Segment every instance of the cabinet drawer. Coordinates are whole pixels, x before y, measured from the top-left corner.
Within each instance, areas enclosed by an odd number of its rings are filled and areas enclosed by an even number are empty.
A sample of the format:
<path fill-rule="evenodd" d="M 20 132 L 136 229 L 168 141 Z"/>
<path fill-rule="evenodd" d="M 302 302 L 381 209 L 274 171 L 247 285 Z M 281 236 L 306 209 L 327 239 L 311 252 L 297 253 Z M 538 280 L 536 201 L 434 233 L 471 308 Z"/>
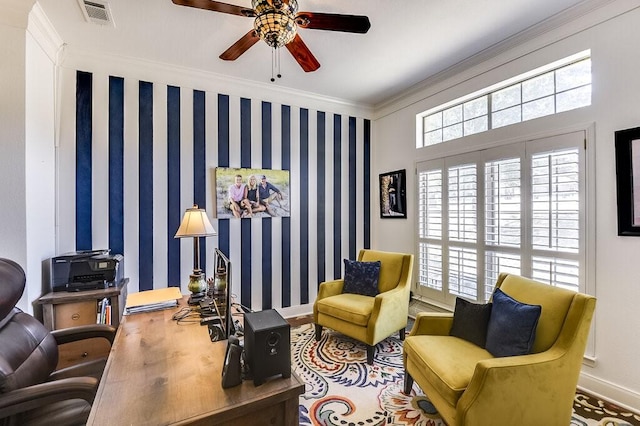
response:
<path fill-rule="evenodd" d="M 54 325 L 55 329 L 62 329 L 76 326 L 94 324 L 96 323 L 97 308 L 97 304 L 96 300 L 86 300 L 88 301 L 83 301 L 56 305 L 54 311 L 55 320 Z"/>
<path fill-rule="evenodd" d="M 67 343 L 59 346 L 59 359 L 57 369 L 62 368 L 82 362 L 108 357 L 110 350 L 110 344 L 106 339 L 100 338 L 93 338 L 75 342 Z"/>
<path fill-rule="evenodd" d="M 261 426 L 284 425 L 286 424 L 285 417 L 285 408 L 286 406 L 284 402 L 281 402 L 273 405 L 261 408 L 258 416 L 255 412 L 250 412 L 230 420 L 219 423 L 215 421 L 211 424 L 218 424 L 221 426 L 231 426 L 243 424 L 255 426 Z"/>

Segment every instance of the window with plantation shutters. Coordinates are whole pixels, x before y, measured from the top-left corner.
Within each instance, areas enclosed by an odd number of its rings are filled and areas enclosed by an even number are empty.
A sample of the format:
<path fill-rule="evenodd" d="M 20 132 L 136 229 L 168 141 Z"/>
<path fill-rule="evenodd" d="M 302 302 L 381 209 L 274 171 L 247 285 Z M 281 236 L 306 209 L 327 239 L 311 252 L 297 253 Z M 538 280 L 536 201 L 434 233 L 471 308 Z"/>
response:
<path fill-rule="evenodd" d="M 477 164 L 464 164 L 448 168 L 447 173 L 448 203 L 448 238 L 451 243 L 448 253 L 449 290 L 452 294 L 476 299 L 477 292 L 476 288 L 477 276 L 477 200 Z"/>
<path fill-rule="evenodd" d="M 423 285 L 438 291 L 442 291 L 442 247 L 441 243 L 443 219 L 442 214 L 443 203 L 442 196 L 443 186 L 441 170 L 433 170 L 421 174 L 419 178 L 419 234 L 422 241 L 418 251 L 420 260 L 419 280 Z"/>
<path fill-rule="evenodd" d="M 585 168 L 584 131 L 505 145 L 495 148 L 418 163 L 418 236 L 419 294 L 451 304 L 457 295 L 478 302 L 488 301 L 500 272 L 514 273 L 575 291 L 584 291 L 585 237 Z"/>
<path fill-rule="evenodd" d="M 532 278 L 574 290 L 579 290 L 580 249 L 580 150 L 575 148 L 548 153 L 535 154 L 532 159 Z"/>

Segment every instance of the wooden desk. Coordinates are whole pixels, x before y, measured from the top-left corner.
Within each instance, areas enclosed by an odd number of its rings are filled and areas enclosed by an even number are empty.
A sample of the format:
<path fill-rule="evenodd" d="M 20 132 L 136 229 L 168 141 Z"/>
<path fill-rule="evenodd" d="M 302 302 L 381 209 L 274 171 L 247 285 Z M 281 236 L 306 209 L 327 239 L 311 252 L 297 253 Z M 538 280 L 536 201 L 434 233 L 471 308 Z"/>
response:
<path fill-rule="evenodd" d="M 274 378 L 257 387 L 250 381 L 244 381 L 241 385 L 224 390 L 221 386 L 221 374 L 227 341 L 211 343 L 207 328 L 198 323 L 176 324 L 171 317 L 177 309 L 159 311 L 125 316 L 118 330 L 87 424 L 92 425 L 172 425 L 176 424 L 217 425 L 299 425 L 299 395 L 304 392 L 304 384 L 293 371 L 290 378 Z M 187 305 L 184 298 L 180 306 Z"/>

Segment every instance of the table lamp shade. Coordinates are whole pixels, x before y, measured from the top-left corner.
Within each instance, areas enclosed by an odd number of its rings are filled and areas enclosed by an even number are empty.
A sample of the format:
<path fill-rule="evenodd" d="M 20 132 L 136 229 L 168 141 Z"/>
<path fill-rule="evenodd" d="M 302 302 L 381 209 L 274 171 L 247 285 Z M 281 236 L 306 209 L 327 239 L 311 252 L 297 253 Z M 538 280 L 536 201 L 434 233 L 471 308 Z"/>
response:
<path fill-rule="evenodd" d="M 192 237 L 200 237 L 213 236 L 218 235 L 211 224 L 204 209 L 200 209 L 196 204 L 193 207 L 186 210 L 181 223 L 175 235 L 175 238 Z"/>

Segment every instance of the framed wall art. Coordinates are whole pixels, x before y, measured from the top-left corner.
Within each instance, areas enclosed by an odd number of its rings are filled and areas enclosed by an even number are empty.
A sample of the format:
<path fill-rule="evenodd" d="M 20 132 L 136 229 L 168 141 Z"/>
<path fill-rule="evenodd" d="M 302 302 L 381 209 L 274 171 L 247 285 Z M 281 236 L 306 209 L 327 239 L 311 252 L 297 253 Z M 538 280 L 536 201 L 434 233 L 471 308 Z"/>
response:
<path fill-rule="evenodd" d="M 406 191 L 406 172 L 404 169 L 385 173 L 379 175 L 380 187 L 380 218 L 407 218 Z"/>
<path fill-rule="evenodd" d="M 218 219 L 235 218 L 290 217 L 289 195 L 290 183 L 288 170 L 255 169 L 251 168 L 230 168 L 216 167 L 215 172 L 215 185 L 216 215 Z"/>
<path fill-rule="evenodd" d="M 617 195 L 618 235 L 623 236 L 640 236 L 640 127 L 617 131 L 615 133 L 615 150 Z"/>

